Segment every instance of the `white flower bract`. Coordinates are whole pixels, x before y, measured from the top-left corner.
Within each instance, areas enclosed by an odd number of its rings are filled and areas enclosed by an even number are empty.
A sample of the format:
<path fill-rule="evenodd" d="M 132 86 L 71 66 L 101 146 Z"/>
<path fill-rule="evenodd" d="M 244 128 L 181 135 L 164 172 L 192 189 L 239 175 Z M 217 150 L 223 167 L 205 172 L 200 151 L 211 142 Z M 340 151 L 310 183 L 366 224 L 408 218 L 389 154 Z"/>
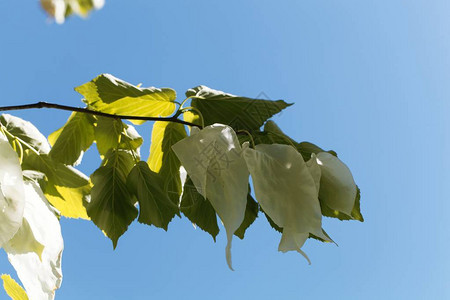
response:
<path fill-rule="evenodd" d="M 63 249 L 63 240 L 59 221 L 54 212 L 53 208 L 49 205 L 40 188 L 36 183 L 29 181 L 24 184 L 26 204 L 24 211 L 24 217 L 22 226 L 14 237 L 4 247 L 8 255 L 9 260 L 15 269 L 30 299 L 43 300 L 49 300 L 54 299 L 55 291 L 60 287 L 62 280 L 61 262 Z"/>
<path fill-rule="evenodd" d="M 18 156 L 1 132 L 0 134 L 0 248 L 16 234 L 22 224 L 23 215 L 25 203 L 23 185 L 22 172 Z"/>
<path fill-rule="evenodd" d="M 228 265 L 232 270 L 231 255 L 231 244 L 233 235 L 243 222 L 245 214 L 247 200 L 249 173 L 247 169 L 245 161 L 241 154 L 242 149 L 237 138 L 236 134 L 231 127 L 220 124 L 215 124 L 200 130 L 193 128 L 190 137 L 183 139 L 172 147 L 191 179 L 199 193 L 204 197 L 209 200 L 222 221 L 226 230 L 228 243 L 226 249 L 226 257 Z"/>
<path fill-rule="evenodd" d="M 320 205 L 318 198 L 318 191 L 320 172 L 318 165 L 314 162 L 305 163 L 302 157 L 294 147 L 288 145 L 274 144 L 270 145 L 262 144 L 258 145 L 253 149 L 249 148 L 248 144 L 244 144 L 243 151 L 246 162 L 252 178 L 256 198 L 264 211 L 279 227 L 283 228 L 283 234 L 279 246 L 279 251 L 297 251 L 309 260 L 304 252 L 300 249 L 311 233 L 325 240 L 330 240 L 322 232 L 322 219 Z"/>
<path fill-rule="evenodd" d="M 325 152 L 321 152 L 317 154 L 317 162 L 321 169 L 322 174 L 321 179 L 321 186 L 319 194 L 320 199 L 330 208 L 346 214 L 350 216 L 355 203 L 357 188 L 350 170 L 340 159 L 329 153 Z"/>

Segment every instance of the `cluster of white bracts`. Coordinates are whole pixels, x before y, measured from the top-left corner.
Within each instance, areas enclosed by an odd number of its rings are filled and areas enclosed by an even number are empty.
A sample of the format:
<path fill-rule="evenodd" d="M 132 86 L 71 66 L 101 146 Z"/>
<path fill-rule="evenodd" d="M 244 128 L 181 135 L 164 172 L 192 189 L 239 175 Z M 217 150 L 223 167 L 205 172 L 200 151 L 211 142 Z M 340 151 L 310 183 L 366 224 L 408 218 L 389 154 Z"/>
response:
<path fill-rule="evenodd" d="M 59 288 L 62 280 L 61 263 L 61 258 L 63 250 L 63 242 L 60 225 L 54 211 L 43 194 L 40 188 L 35 182 L 29 181 L 24 182 L 21 168 L 18 156 L 2 133 L 0 133 L 0 246 L 7 252 L 9 260 L 15 269 L 30 299 L 45 300 L 54 298 L 55 290 Z"/>
<path fill-rule="evenodd" d="M 259 144 L 252 150 L 247 142 L 241 146 L 235 133 L 231 127 L 220 124 L 215 124 L 200 130 L 194 128 L 190 136 L 174 145 L 173 149 L 199 192 L 210 201 L 223 223 L 227 233 L 228 243 L 226 249 L 227 262 L 231 269 L 231 242 L 233 234 L 243 222 L 246 208 L 249 178 L 249 173 L 252 178 L 256 198 L 265 213 L 284 231 L 279 246 L 279 251 L 297 251 L 309 260 L 301 248 L 311 234 L 326 240 L 330 239 L 322 231 L 322 217 L 319 199 L 319 194 L 329 207 L 349 215 L 354 205 L 357 187 L 349 170 L 337 157 L 325 152 L 314 155 L 306 162 L 293 146 L 278 144 Z"/>
<path fill-rule="evenodd" d="M 80 0 L 41 0 L 41 5 L 46 12 L 53 17 L 58 24 L 64 23 L 67 13 L 69 6 L 72 12 L 83 17 L 87 15 L 86 8 L 83 7 Z M 105 0 L 92 0 L 92 5 L 94 9 L 99 9 L 103 7 L 105 3 Z"/>

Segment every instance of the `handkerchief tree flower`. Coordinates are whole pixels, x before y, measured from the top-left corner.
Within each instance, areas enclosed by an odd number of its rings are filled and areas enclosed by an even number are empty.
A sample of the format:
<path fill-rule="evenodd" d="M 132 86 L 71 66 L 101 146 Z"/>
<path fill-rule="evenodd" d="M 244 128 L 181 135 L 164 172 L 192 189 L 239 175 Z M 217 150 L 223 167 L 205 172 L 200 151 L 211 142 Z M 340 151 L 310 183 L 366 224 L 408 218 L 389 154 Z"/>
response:
<path fill-rule="evenodd" d="M 227 235 L 226 260 L 231 270 L 231 243 L 234 235 L 242 239 L 259 214 L 263 214 L 274 229 L 282 233 L 278 247 L 281 252 L 296 251 L 308 258 L 301 248 L 310 237 L 325 242 L 333 242 L 323 228 L 323 216 L 347 220 L 364 221 L 360 209 L 360 192 L 348 167 L 339 159 L 334 151 L 327 151 L 309 142 L 297 142 L 288 136 L 270 119 L 291 105 L 282 100 L 273 101 L 236 96 L 203 86 L 198 86 L 187 91 L 185 100 L 178 102 L 174 89 L 136 86 L 108 74 L 103 74 L 74 89 L 83 96 L 84 108 L 44 102 L 4 107 L 0 107 L 0 111 L 40 108 L 58 109 L 72 112 L 65 124 L 45 138 L 33 124 L 8 114 L 0 114 L 0 245 L 5 251 L 23 286 L 7 275 L 2 276 L 6 292 L 14 299 L 53 299 L 62 282 L 62 253 L 64 247 L 58 217 L 74 218 L 93 222 L 112 242 L 113 248 L 135 219 L 141 223 L 167 230 L 174 217 L 187 217 L 193 224 L 211 235 L 215 241 L 220 230 L 219 217 Z M 95 144 L 101 163 L 91 175 L 87 176 L 75 168 L 82 162 L 84 153 Z M 150 152 L 147 161 L 141 159 L 143 139 L 135 127 L 149 121 L 154 122 L 151 134 L 151 146 L 143 152 Z M 76 5 L 69 1 L 64 0 L 65 5 Z M 49 1 L 55 5 L 60 2 Z"/>

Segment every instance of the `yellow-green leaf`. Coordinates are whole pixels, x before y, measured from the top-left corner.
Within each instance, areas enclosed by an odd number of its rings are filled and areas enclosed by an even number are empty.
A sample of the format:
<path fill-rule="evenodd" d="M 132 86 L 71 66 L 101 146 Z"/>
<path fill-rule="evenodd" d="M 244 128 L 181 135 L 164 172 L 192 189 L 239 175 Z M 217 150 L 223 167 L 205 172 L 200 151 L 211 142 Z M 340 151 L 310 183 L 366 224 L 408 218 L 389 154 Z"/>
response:
<path fill-rule="evenodd" d="M 44 183 L 39 182 L 48 200 L 55 208 L 59 210 L 62 215 L 68 218 L 74 218 L 89 219 L 84 204 L 90 192 L 91 188 L 88 178 L 84 174 L 72 167 L 54 161 L 46 154 L 38 155 L 31 151 L 26 150 L 22 166 L 23 170 L 32 170 L 42 172 L 46 176 Z"/>
<path fill-rule="evenodd" d="M 143 141 L 142 137 L 136 131 L 133 126 L 125 124 L 122 120 L 118 119 L 103 117 L 98 117 L 94 132 L 96 142 L 98 151 L 102 157 L 109 151 L 117 148 L 126 149 L 131 151 L 135 151 L 136 154 L 138 154 L 137 149 L 142 145 Z"/>
<path fill-rule="evenodd" d="M 9 297 L 13 300 L 27 300 L 29 299 L 25 291 L 10 275 L 4 274 L 0 277 L 3 281 L 3 286 L 5 290 Z"/>
<path fill-rule="evenodd" d="M 90 147 L 94 140 L 94 117 L 85 113 L 73 112 L 64 126 L 51 134 L 48 138 L 49 141 L 52 146 L 49 156 L 55 161 L 69 165 L 77 165 L 81 160 L 84 152 Z"/>
<path fill-rule="evenodd" d="M 167 117 L 174 113 L 176 106 L 174 102 L 176 98 L 176 92 L 168 88 L 156 88 L 152 87 L 146 88 L 141 88 L 121 80 L 109 74 L 102 74 L 91 81 L 74 89 L 83 95 L 90 108 L 99 111 L 112 114 L 145 117 Z M 131 120 L 135 124 L 141 124 L 145 121 L 135 120 Z"/>
<path fill-rule="evenodd" d="M 149 166 L 152 171 L 158 174 L 162 181 L 164 186 L 164 191 L 168 193 L 172 202 L 178 205 L 182 188 L 179 169 L 180 169 L 181 164 L 178 158 L 172 149 L 172 145 L 183 139 L 187 136 L 184 126 L 181 124 L 169 122 L 163 122 L 159 121 L 154 123 L 152 133 L 150 155 L 148 161 Z"/>

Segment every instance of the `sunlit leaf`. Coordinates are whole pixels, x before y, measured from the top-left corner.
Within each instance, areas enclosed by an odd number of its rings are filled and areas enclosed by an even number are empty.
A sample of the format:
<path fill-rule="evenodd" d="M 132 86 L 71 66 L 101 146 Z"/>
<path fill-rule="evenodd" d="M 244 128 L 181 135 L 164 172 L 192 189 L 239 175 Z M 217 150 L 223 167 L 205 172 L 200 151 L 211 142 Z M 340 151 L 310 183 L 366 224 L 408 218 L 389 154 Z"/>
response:
<path fill-rule="evenodd" d="M 0 276 L 3 281 L 3 286 L 7 294 L 11 299 L 12 300 L 27 300 L 29 299 L 25 291 L 10 275 L 4 274 Z"/>
<path fill-rule="evenodd" d="M 179 170 L 181 165 L 180 161 L 172 148 L 172 146 L 183 139 L 187 136 L 186 132 L 182 124 L 167 122 L 155 122 L 153 126 L 150 153 L 148 163 L 152 171 L 158 174 L 163 184 L 163 190 L 167 193 L 174 204 L 178 205 L 182 187 Z"/>
<path fill-rule="evenodd" d="M 271 139 L 276 140 L 273 143 L 292 145 L 301 153 L 305 161 L 308 161 L 311 157 L 312 154 L 316 154 L 320 152 L 325 152 L 325 150 L 314 144 L 309 142 L 301 142 L 299 143 L 294 140 L 288 136 L 278 127 L 274 121 L 268 121 L 264 127 L 264 133 Z M 328 153 L 335 155 L 337 154 L 334 151 L 330 150 Z M 271 143 L 264 139 L 263 139 L 262 143 Z"/>
<path fill-rule="evenodd" d="M 282 252 L 296 250 L 307 258 L 301 249 L 310 233 L 327 240 L 321 229 L 321 213 L 316 184 L 308 167 L 299 153 L 292 146 L 276 144 L 268 145 L 263 144 L 257 145 L 255 149 L 251 149 L 245 144 L 244 156 L 251 175 L 255 191 L 256 198 L 264 211 L 278 227 L 283 228 L 283 233 L 279 248 Z"/>
<path fill-rule="evenodd" d="M 96 9 L 100 9 L 104 6 L 105 0 L 40 0 L 41 6 L 50 16 L 54 18 L 57 23 L 62 24 L 68 16 L 74 14 L 78 15 L 82 17 L 86 17 L 91 10 Z"/>
<path fill-rule="evenodd" d="M 177 213 L 178 211 L 178 206 L 173 203 L 169 198 L 167 194 L 163 189 L 163 185 L 160 177 L 150 169 L 147 163 L 141 161 L 134 166 L 127 178 L 127 185 L 132 193 L 135 195 L 139 203 L 140 211 L 138 221 L 142 223 L 159 227 L 167 230 L 168 224 Z"/>
<path fill-rule="evenodd" d="M 62 215 L 69 218 L 76 218 L 89 219 L 84 204 L 88 199 L 91 189 L 88 179 L 84 174 L 72 167 L 53 161 L 49 156 L 44 154 L 38 155 L 31 151 L 27 150 L 22 166 L 23 170 L 33 170 L 45 174 L 45 180 L 44 184 L 40 184 L 48 200 L 55 208 L 59 210 Z"/>
<path fill-rule="evenodd" d="M 153 87 L 147 88 L 141 88 L 121 80 L 109 74 L 102 74 L 91 81 L 74 89 L 83 95 L 90 108 L 99 111 L 112 114 L 137 116 L 142 117 L 164 117 L 173 114 L 175 110 L 175 103 L 173 102 L 176 98 L 176 94 L 174 90 L 167 88 L 158 89 Z M 142 124 L 144 121 L 133 120 L 133 124 Z"/>
<path fill-rule="evenodd" d="M 204 118 L 205 126 L 211 125 L 217 123 L 228 125 L 237 130 L 243 129 L 248 130 L 254 130 L 258 129 L 263 125 L 265 121 L 281 111 L 291 105 L 281 100 L 274 101 L 248 98 L 237 96 L 203 86 L 199 86 L 185 92 L 187 97 L 194 97 L 191 105 L 199 110 L 202 114 Z M 194 110 L 191 114 L 195 114 Z"/>
<path fill-rule="evenodd" d="M 172 147 L 192 180 L 198 191 L 203 197 L 209 200 L 222 221 L 226 230 L 228 242 L 226 250 L 227 263 L 231 269 L 231 243 L 234 232 L 239 228 L 244 219 L 247 201 L 248 187 L 248 180 L 249 174 L 244 160 L 241 155 L 241 148 L 235 133 L 231 127 L 220 124 L 215 124 L 200 131 L 195 128 L 192 129 L 191 136 L 180 141 Z"/>
<path fill-rule="evenodd" d="M 30 299 L 54 299 L 55 291 L 60 287 L 62 280 L 61 261 L 63 249 L 64 248 L 60 225 L 54 211 L 48 203 L 38 185 L 30 180 L 24 183 L 26 203 L 24 213 L 24 222 L 18 233 L 4 247 L 8 255 L 9 260 L 15 269 Z M 35 248 L 40 244 L 40 249 Z"/>
<path fill-rule="evenodd" d="M 51 134 L 48 138 L 52 147 L 49 156 L 55 161 L 69 165 L 76 165 L 80 163 L 84 152 L 90 147 L 94 140 L 94 117 L 86 113 L 74 112 L 63 127 Z"/>
<path fill-rule="evenodd" d="M 122 120 L 113 118 L 102 117 L 98 117 L 95 129 L 95 139 L 99 153 L 103 157 L 109 151 L 117 148 L 131 150 L 129 151 L 134 151 L 137 156 L 140 156 L 139 149 L 143 142 L 142 137 L 137 132 L 133 126 L 124 123 Z"/>
<path fill-rule="evenodd" d="M 14 236 L 20 228 L 22 221 L 25 203 L 22 176 L 22 172 L 18 156 L 17 155 L 0 131 L 0 248 Z"/>
<path fill-rule="evenodd" d="M 125 233 L 128 227 L 138 214 L 137 208 L 135 207 L 136 199 L 129 191 L 126 184 L 126 180 L 134 164 L 133 156 L 130 152 L 123 150 L 115 150 L 107 154 L 102 166 L 91 175 L 91 180 L 93 184 L 90 203 L 87 206 L 87 211 L 89 216 L 96 225 L 112 240 L 114 249 L 117 245 L 118 239 Z"/>

